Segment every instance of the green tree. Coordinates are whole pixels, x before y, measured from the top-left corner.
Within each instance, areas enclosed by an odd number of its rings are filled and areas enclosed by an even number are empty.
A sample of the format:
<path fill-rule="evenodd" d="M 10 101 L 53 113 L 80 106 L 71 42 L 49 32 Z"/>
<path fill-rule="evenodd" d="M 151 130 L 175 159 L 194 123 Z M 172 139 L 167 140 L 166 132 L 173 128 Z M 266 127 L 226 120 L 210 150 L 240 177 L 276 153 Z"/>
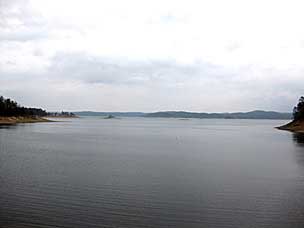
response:
<path fill-rule="evenodd" d="M 304 120 L 304 96 L 301 96 L 298 103 L 294 108 L 293 110 L 293 114 L 294 120 Z"/>
<path fill-rule="evenodd" d="M 0 116 L 46 116 L 47 114 L 45 110 L 34 108 L 28 108 L 20 106 L 14 101 L 10 99 L 6 99 L 2 96 L 0 96 Z"/>

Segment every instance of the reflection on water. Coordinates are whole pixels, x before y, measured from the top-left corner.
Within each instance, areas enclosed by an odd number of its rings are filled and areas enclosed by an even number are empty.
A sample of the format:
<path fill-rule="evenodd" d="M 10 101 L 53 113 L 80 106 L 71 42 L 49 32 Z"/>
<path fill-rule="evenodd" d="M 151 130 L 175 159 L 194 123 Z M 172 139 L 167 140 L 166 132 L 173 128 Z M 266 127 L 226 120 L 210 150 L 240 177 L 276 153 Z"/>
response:
<path fill-rule="evenodd" d="M 294 142 L 296 142 L 299 146 L 304 147 L 304 133 L 294 133 L 292 134 Z"/>
<path fill-rule="evenodd" d="M 10 129 L 15 127 L 16 125 L 3 124 L 1 125 L 0 123 L 0 129 Z"/>
<path fill-rule="evenodd" d="M 296 145 L 295 152 L 296 159 L 299 165 L 304 168 L 304 133 L 293 133 L 292 136 L 293 141 L 295 144 Z"/>

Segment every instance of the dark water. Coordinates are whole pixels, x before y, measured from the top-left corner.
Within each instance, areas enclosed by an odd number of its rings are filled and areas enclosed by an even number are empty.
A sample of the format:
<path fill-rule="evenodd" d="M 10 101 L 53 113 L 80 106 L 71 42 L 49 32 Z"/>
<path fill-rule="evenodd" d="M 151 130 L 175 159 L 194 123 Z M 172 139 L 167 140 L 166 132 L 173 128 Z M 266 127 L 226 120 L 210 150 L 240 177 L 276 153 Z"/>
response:
<path fill-rule="evenodd" d="M 107 120 L 95 118 L 81 118 L 68 122 L 29 124 L 7 127 L 0 127 L 0 227 L 67 227 L 71 228 L 84 227 L 111 227 L 120 228 L 153 227 L 157 228 L 170 227 L 209 227 L 257 228 L 270 227 L 294 228 L 304 227 L 304 137 L 272 128 L 285 122 L 283 121 L 253 120 L 195 120 L 129 118 Z"/>

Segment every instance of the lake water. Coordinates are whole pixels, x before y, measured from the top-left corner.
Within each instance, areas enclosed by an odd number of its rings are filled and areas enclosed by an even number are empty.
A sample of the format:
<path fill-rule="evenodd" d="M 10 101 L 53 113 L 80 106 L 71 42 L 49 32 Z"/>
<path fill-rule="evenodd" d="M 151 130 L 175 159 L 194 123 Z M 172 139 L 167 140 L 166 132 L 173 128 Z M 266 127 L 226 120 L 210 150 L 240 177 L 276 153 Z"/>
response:
<path fill-rule="evenodd" d="M 273 128 L 286 122 L 282 120 L 192 120 L 140 118 L 105 119 L 97 118 L 80 118 L 63 122 L 28 124 L 6 127 L 0 127 L 0 227 L 10 228 L 31 227 L 66 227 L 70 228 L 85 227 L 131 228 L 144 227 L 159 228 L 178 227 L 184 228 L 205 227 L 210 228 L 225 227 L 238 228 L 274 227 L 291 228 L 304 227 L 304 136 L 277 130 Z"/>

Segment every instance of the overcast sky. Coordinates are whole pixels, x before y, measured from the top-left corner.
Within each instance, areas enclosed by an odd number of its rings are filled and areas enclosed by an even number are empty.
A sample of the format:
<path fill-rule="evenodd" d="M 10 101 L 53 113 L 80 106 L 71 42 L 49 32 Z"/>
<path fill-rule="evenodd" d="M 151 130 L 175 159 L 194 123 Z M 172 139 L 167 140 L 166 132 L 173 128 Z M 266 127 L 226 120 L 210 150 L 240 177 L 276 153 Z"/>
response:
<path fill-rule="evenodd" d="M 290 111 L 300 95 L 304 95 L 304 1 L 278 0 L 199 0 L 195 1 L 187 0 L 127 0 L 95 0 L 72 1 L 64 0 L 0 0 L 0 94 L 14 99 L 23 105 L 41 107 L 50 110 L 138 111 L 181 110 L 205 112 L 247 111 L 257 109 L 281 111 Z"/>

